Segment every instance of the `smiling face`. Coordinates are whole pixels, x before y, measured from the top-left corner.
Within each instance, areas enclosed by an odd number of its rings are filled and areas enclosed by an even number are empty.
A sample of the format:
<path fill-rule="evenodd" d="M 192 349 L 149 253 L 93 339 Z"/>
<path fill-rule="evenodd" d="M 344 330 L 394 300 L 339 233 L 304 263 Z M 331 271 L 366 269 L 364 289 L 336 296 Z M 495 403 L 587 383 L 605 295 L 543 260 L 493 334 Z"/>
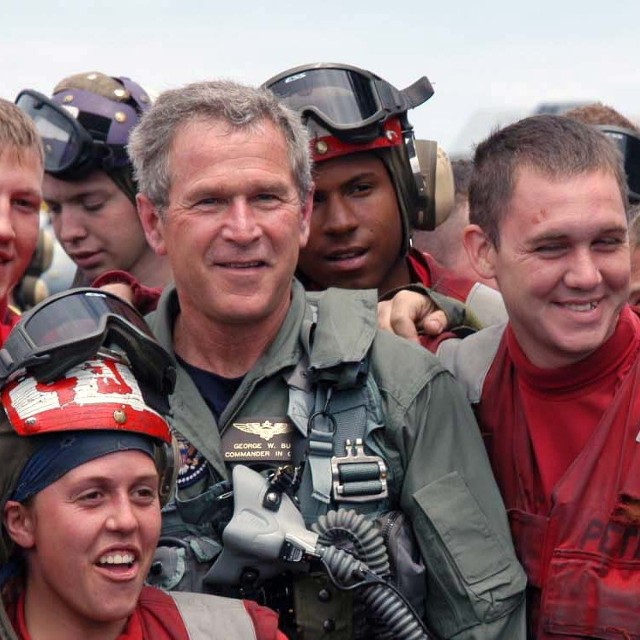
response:
<path fill-rule="evenodd" d="M 511 324 L 520 345 L 532 363 L 540 367 L 557 367 L 580 361 L 602 345 L 614 332 L 620 311 L 627 299 L 629 285 L 630 261 L 625 208 L 618 183 L 612 174 L 598 171 L 553 180 L 530 168 L 521 168 L 517 173 L 514 192 L 499 226 L 499 248 L 493 246 L 475 225 L 467 229 L 465 243 L 476 268 L 487 277 L 496 277 L 507 307 Z"/>
<path fill-rule="evenodd" d="M 153 252 L 147 244 L 136 210 L 131 202 L 104 171 L 95 171 L 82 180 L 73 182 L 63 181 L 46 174 L 43 187 L 45 201 L 48 206 L 54 231 L 65 251 L 87 277 L 92 280 L 107 270 L 117 269 L 135 273 L 137 264 L 151 256 Z"/>
<path fill-rule="evenodd" d="M 13 150 L 9 149 L 0 153 L 0 300 L 6 300 L 11 288 L 20 280 L 30 261 L 37 242 L 39 226 L 39 213 L 42 196 L 42 188 L 43 166 L 38 154 L 31 150 Z"/>
<path fill-rule="evenodd" d="M 196 120 L 180 128 L 173 142 L 170 155 L 171 185 L 167 210 L 160 218 L 146 196 L 138 196 L 141 215 L 149 240 L 159 254 L 168 254 L 180 300 L 181 316 L 202 327 L 279 327 L 289 307 L 292 281 L 300 247 L 307 242 L 311 195 L 301 204 L 292 171 L 285 137 L 271 122 L 261 122 L 251 129 L 235 129 L 220 121 L 208 122 Z"/>
<path fill-rule="evenodd" d="M 334 286 L 346 288 L 378 288 L 381 294 L 392 288 L 409 283 L 410 278 L 406 262 L 401 255 L 402 231 L 401 218 L 394 186 L 382 160 L 374 154 L 365 152 L 346 156 L 319 163 L 315 169 L 315 194 L 309 241 L 300 254 L 299 269 L 312 283 L 323 288 Z"/>
<path fill-rule="evenodd" d="M 134 450 L 109 454 L 76 467 L 37 494 L 26 506 L 10 501 L 5 508 L 5 525 L 14 541 L 25 550 L 27 561 L 27 593 L 25 611 L 27 625 L 34 638 L 38 636 L 37 629 L 55 619 L 56 624 L 80 632 L 92 629 L 114 630 L 114 638 L 120 632 L 135 607 L 146 576 L 150 567 L 160 531 L 161 516 L 158 495 L 158 474 L 151 456 Z"/>

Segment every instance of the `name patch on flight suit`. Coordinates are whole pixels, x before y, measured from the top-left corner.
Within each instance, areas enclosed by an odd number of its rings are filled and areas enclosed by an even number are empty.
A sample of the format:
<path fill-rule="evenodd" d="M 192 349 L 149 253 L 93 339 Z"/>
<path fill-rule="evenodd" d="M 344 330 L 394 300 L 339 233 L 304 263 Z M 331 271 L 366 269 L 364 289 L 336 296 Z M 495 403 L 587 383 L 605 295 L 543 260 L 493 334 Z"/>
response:
<path fill-rule="evenodd" d="M 261 417 L 253 419 L 249 418 L 242 422 L 233 422 L 227 428 L 221 438 L 223 457 L 226 462 L 258 462 L 262 461 L 281 462 L 291 461 L 294 426 L 286 417 L 269 418 Z"/>

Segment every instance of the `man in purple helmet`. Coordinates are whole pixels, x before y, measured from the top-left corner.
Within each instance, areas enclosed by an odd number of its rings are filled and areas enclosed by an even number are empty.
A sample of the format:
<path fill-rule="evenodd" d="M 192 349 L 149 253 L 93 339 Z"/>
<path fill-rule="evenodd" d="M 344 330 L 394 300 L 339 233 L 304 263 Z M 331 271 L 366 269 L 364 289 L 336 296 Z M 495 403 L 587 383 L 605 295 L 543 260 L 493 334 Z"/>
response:
<path fill-rule="evenodd" d="M 137 190 L 126 148 L 130 132 L 150 103 L 149 95 L 136 83 L 126 77 L 111 77 L 97 71 L 69 76 L 57 84 L 50 99 L 32 90 L 23 90 L 15 102 L 34 119 L 45 143 L 45 163 L 44 198 L 50 213 L 55 234 L 66 252 L 78 267 L 75 284 L 88 284 L 107 271 L 117 270 L 131 273 L 143 286 L 162 287 L 171 279 L 168 262 L 154 253 L 147 243 L 136 212 L 135 199 Z"/>

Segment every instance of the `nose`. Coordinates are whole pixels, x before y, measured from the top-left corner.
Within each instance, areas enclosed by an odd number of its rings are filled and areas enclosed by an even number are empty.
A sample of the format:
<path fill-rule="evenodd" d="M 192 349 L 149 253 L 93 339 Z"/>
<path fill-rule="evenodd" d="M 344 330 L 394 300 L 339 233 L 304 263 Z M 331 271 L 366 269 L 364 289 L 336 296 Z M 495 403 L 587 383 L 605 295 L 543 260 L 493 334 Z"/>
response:
<path fill-rule="evenodd" d="M 331 194 L 324 204 L 321 214 L 321 225 L 324 232 L 330 235 L 342 235 L 347 234 L 355 230 L 358 225 L 357 218 L 349 205 L 341 194 Z"/>
<path fill-rule="evenodd" d="M 250 202 L 245 197 L 234 198 L 230 203 L 225 214 L 224 226 L 222 234 L 225 239 L 240 245 L 250 245 L 260 237 L 262 232 L 258 219 L 258 214 L 253 208 Z"/>
<path fill-rule="evenodd" d="M 62 207 L 60 211 L 52 216 L 52 223 L 55 234 L 60 242 L 64 244 L 72 244 L 87 237 L 87 230 L 82 221 L 82 216 L 76 212 L 70 207 Z"/>
<path fill-rule="evenodd" d="M 112 509 L 106 520 L 106 528 L 110 531 L 115 532 L 128 533 L 134 531 L 138 526 L 138 520 L 135 507 L 132 503 L 128 495 L 113 500 Z"/>
<path fill-rule="evenodd" d="M 575 289 L 589 290 L 594 288 L 602 282 L 602 275 L 598 264 L 594 257 L 590 248 L 585 248 L 577 251 L 572 255 L 570 264 L 565 276 L 565 284 L 569 287 Z"/>

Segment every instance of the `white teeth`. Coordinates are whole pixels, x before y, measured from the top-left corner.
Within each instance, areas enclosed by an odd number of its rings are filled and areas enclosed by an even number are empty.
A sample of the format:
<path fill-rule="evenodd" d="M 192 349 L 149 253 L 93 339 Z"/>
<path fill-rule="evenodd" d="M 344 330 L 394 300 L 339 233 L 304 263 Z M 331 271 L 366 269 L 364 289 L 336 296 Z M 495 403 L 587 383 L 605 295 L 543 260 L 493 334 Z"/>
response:
<path fill-rule="evenodd" d="M 230 268 L 236 268 L 240 269 L 247 268 L 255 268 L 260 266 L 260 262 L 255 262 L 251 263 L 228 263 L 226 266 Z"/>
<path fill-rule="evenodd" d="M 129 553 L 122 554 L 106 554 L 99 558 L 99 564 L 119 565 L 124 564 L 132 564 L 135 559 L 133 554 Z"/>
<path fill-rule="evenodd" d="M 597 304 L 596 302 L 591 302 L 589 303 L 579 303 L 581 304 L 575 303 L 576 304 L 566 303 L 563 305 L 571 310 L 581 312 L 588 311 L 592 310 L 596 308 Z"/>
<path fill-rule="evenodd" d="M 336 261 L 343 260 L 351 259 L 359 256 L 360 254 L 359 252 L 353 251 L 354 252 L 350 252 L 341 254 L 337 254 L 330 257 L 330 260 Z"/>

